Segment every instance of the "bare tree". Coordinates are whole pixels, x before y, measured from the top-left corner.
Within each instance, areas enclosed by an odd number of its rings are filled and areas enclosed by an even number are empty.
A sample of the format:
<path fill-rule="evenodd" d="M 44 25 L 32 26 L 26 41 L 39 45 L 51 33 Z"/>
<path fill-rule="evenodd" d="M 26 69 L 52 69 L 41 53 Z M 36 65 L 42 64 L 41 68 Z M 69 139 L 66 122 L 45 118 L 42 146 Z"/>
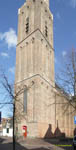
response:
<path fill-rule="evenodd" d="M 1 88 L 4 88 L 0 94 L 3 97 L 0 103 L 0 108 L 3 108 L 6 104 L 7 106 L 8 104 L 11 111 L 9 112 L 13 112 L 13 128 L 14 130 L 15 129 L 17 124 L 19 123 L 17 122 L 20 122 L 22 118 L 25 118 L 26 120 L 26 116 L 24 114 L 23 110 L 23 106 L 24 104 L 21 96 L 24 94 L 24 90 L 29 90 L 34 84 L 34 82 L 30 83 L 30 85 L 28 86 L 24 84 L 15 84 L 15 83 L 13 80 L 12 83 L 10 82 L 8 78 L 2 70 L 0 76 L 1 77 L 0 80 L 1 78 L 0 82 Z M 13 130 L 13 134 L 14 136 L 14 132 L 16 131 Z"/>
<path fill-rule="evenodd" d="M 76 110 L 76 50 L 74 49 L 71 50 L 73 51 L 69 52 L 71 53 L 67 55 L 65 59 L 64 64 L 61 69 L 60 69 L 58 74 L 56 76 L 56 80 L 57 86 L 58 84 L 60 88 L 63 93 L 65 93 L 65 96 L 66 94 L 69 98 L 68 104 L 71 104 L 73 107 L 75 112 Z"/>
<path fill-rule="evenodd" d="M 0 94 L 2 98 L 0 102 L 0 109 L 1 109 L 7 105 L 9 105 L 10 111 L 11 109 L 10 113 L 12 113 L 13 119 L 13 150 L 15 150 L 15 122 L 16 122 L 21 119 L 22 115 L 22 114 L 19 110 L 19 109 L 15 109 L 16 102 L 17 102 L 18 105 L 20 105 L 20 110 L 22 107 L 23 109 L 23 104 L 20 100 L 20 96 L 24 91 L 24 87 L 18 86 L 17 86 L 17 90 L 15 86 L 17 85 L 14 84 L 14 80 L 12 83 L 8 80 L 8 78 L 3 71 L 0 73 L 0 85 L 2 90 L 0 90 Z M 16 110 L 16 114 L 15 111 L 15 110 Z M 26 89 L 27 91 L 27 88 Z M 7 113 L 8 115 L 8 112 Z"/>

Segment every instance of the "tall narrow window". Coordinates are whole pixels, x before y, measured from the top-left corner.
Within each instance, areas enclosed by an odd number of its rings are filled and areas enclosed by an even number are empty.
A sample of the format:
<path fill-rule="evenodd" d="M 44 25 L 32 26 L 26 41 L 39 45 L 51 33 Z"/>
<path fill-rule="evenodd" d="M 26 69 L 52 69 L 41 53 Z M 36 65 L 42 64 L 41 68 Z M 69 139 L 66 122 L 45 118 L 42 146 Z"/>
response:
<path fill-rule="evenodd" d="M 26 33 L 30 32 L 29 31 L 29 16 L 26 20 Z"/>
<path fill-rule="evenodd" d="M 24 100 L 23 109 L 26 114 L 27 112 L 27 89 L 24 89 L 24 98 L 23 96 Z"/>
<path fill-rule="evenodd" d="M 7 133 L 9 133 L 9 128 L 7 128 Z"/>
<path fill-rule="evenodd" d="M 48 35 L 48 31 L 47 22 L 45 22 L 45 34 L 46 38 Z"/>

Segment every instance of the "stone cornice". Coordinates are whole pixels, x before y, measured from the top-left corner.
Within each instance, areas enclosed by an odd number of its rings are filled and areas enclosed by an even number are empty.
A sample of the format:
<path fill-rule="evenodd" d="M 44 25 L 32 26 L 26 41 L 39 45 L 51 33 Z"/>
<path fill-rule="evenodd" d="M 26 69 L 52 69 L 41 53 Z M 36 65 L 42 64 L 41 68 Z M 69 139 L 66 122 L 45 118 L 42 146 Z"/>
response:
<path fill-rule="evenodd" d="M 39 31 L 46 41 L 52 50 L 54 51 L 54 49 L 47 39 L 45 37 L 42 32 L 41 32 L 39 28 L 37 29 L 30 34 L 20 42 L 15 46 L 17 47 L 23 42 L 36 32 Z"/>

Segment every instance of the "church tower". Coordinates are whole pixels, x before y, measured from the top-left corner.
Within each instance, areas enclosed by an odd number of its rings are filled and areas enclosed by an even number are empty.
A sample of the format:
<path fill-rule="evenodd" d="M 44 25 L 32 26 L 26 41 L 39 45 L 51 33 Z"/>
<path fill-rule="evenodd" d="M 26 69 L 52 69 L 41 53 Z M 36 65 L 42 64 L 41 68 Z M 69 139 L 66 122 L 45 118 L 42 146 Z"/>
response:
<path fill-rule="evenodd" d="M 44 137 L 49 127 L 49 124 L 53 125 L 53 129 L 55 125 L 55 119 L 54 121 L 55 116 L 54 112 L 55 106 L 49 107 L 48 106 L 53 103 L 53 98 L 52 89 L 53 89 L 55 85 L 54 78 L 54 58 L 53 37 L 53 16 L 49 9 L 49 0 L 26 0 L 26 1 L 22 7 L 18 10 L 18 39 L 16 51 L 16 75 L 15 80 L 16 90 L 20 85 L 20 88 L 24 89 L 19 98 L 19 102 L 15 102 L 16 104 L 16 128 L 18 135 L 22 135 L 22 126 L 27 126 L 27 130 L 28 132 L 27 136 L 36 137 Z"/>

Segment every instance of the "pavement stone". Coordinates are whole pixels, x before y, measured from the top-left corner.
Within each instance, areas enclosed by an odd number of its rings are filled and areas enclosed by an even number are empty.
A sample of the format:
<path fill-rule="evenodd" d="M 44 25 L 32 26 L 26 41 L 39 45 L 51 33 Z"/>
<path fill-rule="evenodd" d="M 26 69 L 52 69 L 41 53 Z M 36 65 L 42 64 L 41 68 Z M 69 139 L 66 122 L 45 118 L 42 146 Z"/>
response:
<path fill-rule="evenodd" d="M 25 138 L 27 139 L 20 139 L 16 142 L 15 146 L 16 146 L 15 150 L 73 150 L 73 148 L 71 147 L 66 147 L 62 148 L 62 147 L 55 146 L 55 144 L 51 144 L 50 141 L 51 140 L 39 139 Z M 1 137 L 0 140 L 0 150 L 13 150 L 13 145 L 12 138 L 6 138 L 8 137 L 4 138 Z M 53 142 L 57 143 L 56 142 L 58 143 L 59 142 L 55 141 L 55 138 Z"/>
<path fill-rule="evenodd" d="M 48 150 L 48 149 L 51 150 L 64 150 L 64 149 L 57 146 L 51 144 L 47 142 L 42 139 L 27 139 L 29 138 L 26 139 L 22 141 L 18 141 L 20 145 L 21 145 L 25 147 L 30 150 L 33 149 L 35 150 L 38 149 L 40 150 L 40 148 Z"/>

